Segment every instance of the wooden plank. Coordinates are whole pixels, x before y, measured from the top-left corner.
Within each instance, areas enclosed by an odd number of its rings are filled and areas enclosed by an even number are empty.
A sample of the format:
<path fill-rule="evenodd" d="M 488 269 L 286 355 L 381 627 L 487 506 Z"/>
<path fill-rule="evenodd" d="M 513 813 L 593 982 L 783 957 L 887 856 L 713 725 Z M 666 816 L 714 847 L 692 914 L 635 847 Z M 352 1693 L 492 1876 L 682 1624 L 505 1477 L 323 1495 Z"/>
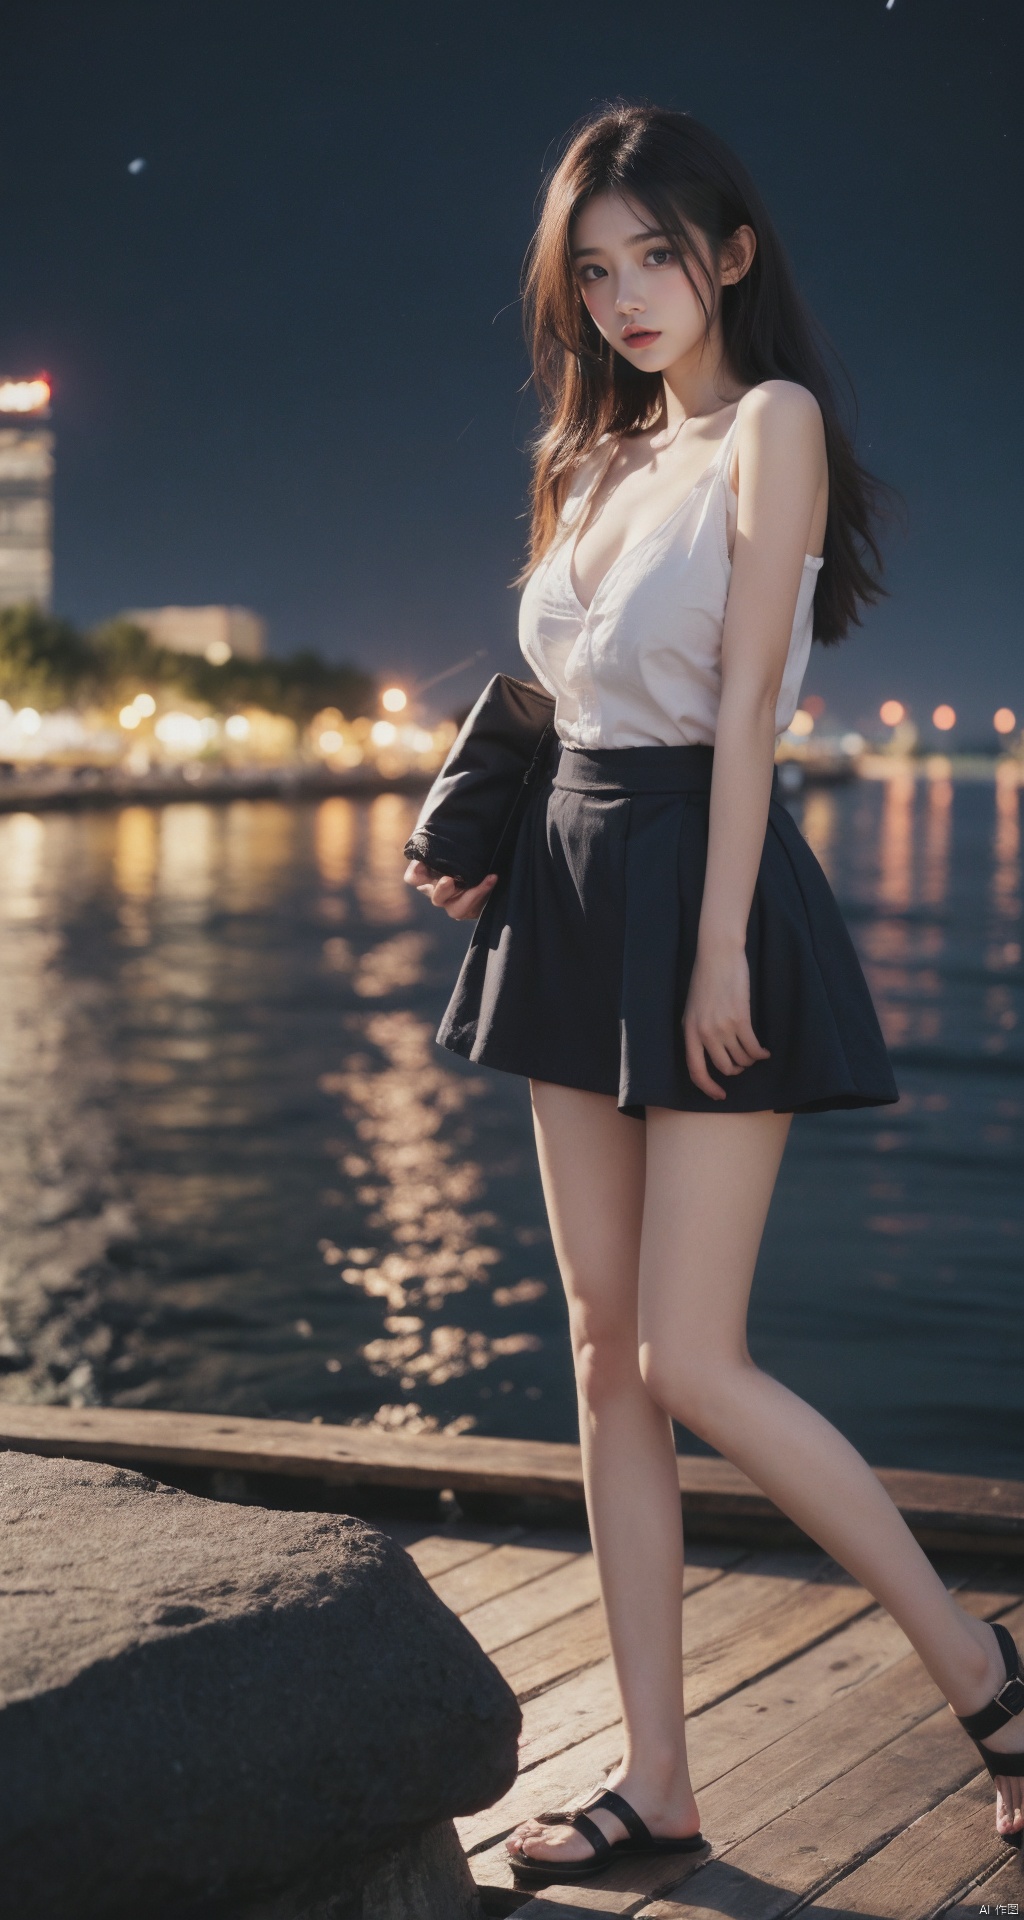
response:
<path fill-rule="evenodd" d="M 431 1581 L 459 1566 L 492 1552 L 496 1546 L 507 1541 L 512 1530 L 507 1528 L 500 1534 L 495 1530 L 490 1537 L 428 1534 L 404 1541 L 389 1524 L 387 1531 L 403 1545 L 424 1577 Z"/>
<path fill-rule="evenodd" d="M 464 1618 L 471 1631 L 475 1632 L 473 1621 L 485 1604 L 493 1604 L 498 1596 L 505 1599 L 511 1611 L 527 1602 L 519 1600 L 522 1590 L 552 1571 L 591 1559 L 589 1552 L 581 1555 L 578 1545 L 574 1550 L 543 1545 L 534 1537 L 495 1547 L 489 1554 L 464 1562 L 430 1580 L 433 1590 L 452 1611 Z"/>
<path fill-rule="evenodd" d="M 860 1685 L 908 1657 L 907 1639 L 887 1615 L 878 1609 L 704 1713 L 688 1719 L 688 1741 L 691 1776 L 698 1792 L 745 1760 L 761 1754 L 788 1733 L 846 1697 Z M 493 1807 L 456 1823 L 466 1851 L 496 1843 L 519 1819 L 546 1803 L 551 1791 L 540 1766 L 596 1735 L 614 1727 L 621 1752 L 618 1705 L 611 1662 L 607 1660 L 571 1681 L 541 1694 L 525 1706 L 519 1777 L 508 1795 Z M 593 1761 L 589 1760 L 580 1772 L 577 1794 L 593 1775 Z"/>
<path fill-rule="evenodd" d="M 750 1557 L 743 1565 L 685 1601 L 687 1712 L 695 1712 L 781 1662 L 810 1642 L 827 1637 L 838 1626 L 875 1606 L 868 1595 L 852 1583 L 825 1580 L 821 1575 L 832 1566 L 825 1556 L 788 1553 Z M 592 1784 L 596 1750 L 603 1755 L 608 1741 L 599 1733 L 595 1752 L 589 1739 L 574 1750 L 575 1758 L 532 1787 L 532 1807 L 552 1804 L 552 1788 L 579 1793 Z M 520 1804 L 529 1810 L 520 1792 L 522 1775 L 505 1800 L 491 1810 L 491 1819 L 499 1821 L 505 1833 L 524 1813 L 508 1810 Z M 613 1724 L 609 1729 L 613 1751 L 607 1764 L 616 1761 L 621 1750 L 621 1731 Z M 468 1834 L 479 1829 L 460 1828 L 464 1845 L 474 1845 Z M 585 1610 L 568 1624 L 577 1629 L 589 1610 Z M 506 1650 L 507 1656 L 531 1644 L 523 1641 Z"/>
<path fill-rule="evenodd" d="M 154 1467 L 160 1464 L 317 1478 L 333 1484 L 370 1484 L 559 1497 L 577 1501 L 583 1497 L 578 1447 L 548 1443 L 437 1435 L 403 1436 L 369 1428 L 213 1415 L 112 1408 L 68 1408 L 0 1402 L 0 1447 Z"/>
<path fill-rule="evenodd" d="M 1016 1902 L 1024 1914 L 1024 1888 L 1020 1853 L 1000 1842 L 1000 1865 L 992 1876 L 986 1878 L 967 1896 L 944 1913 L 943 1920 L 978 1920 L 986 1904 L 994 1917 L 1000 1907 L 1009 1908 Z"/>
<path fill-rule="evenodd" d="M 571 1616 L 592 1605 L 599 1596 L 597 1571 L 592 1553 L 575 1556 L 565 1564 L 464 1614 L 463 1622 L 486 1652 L 492 1654 L 559 1620 L 565 1620 L 571 1631 Z"/>
<path fill-rule="evenodd" d="M 558 1619 L 532 1634 L 495 1651 L 491 1656 L 521 1701 L 607 1657 L 609 1649 L 603 1609 L 598 1601 L 565 1619 Z M 713 1548 L 691 1549 L 684 1571 L 684 1596 L 721 1578 L 727 1554 L 734 1564 L 746 1561 L 746 1556 L 733 1546 L 718 1545 Z M 710 1561 L 701 1557 L 706 1554 L 714 1556 Z"/>
<path fill-rule="evenodd" d="M 812 1902 L 805 1912 L 821 1915 L 876 1915 L 878 1920 L 926 1920 L 961 1891 L 992 1871 L 1007 1849 L 995 1831 L 993 1791 L 987 1773 L 950 1796 Z M 1020 1858 L 1017 1859 L 1016 1899 L 1021 1902 Z"/>
<path fill-rule="evenodd" d="M 699 1862 L 686 1867 L 678 1882 L 697 1870 L 705 1874 L 694 1913 L 782 1914 L 854 1864 L 975 1774 L 977 1757 L 914 1654 L 909 1656 L 772 1743 L 770 1767 L 758 1753 L 705 1787 L 699 1755 L 700 1721 L 690 1728 L 703 1829 L 727 1858 L 727 1875 L 718 1860 L 702 1869 Z M 534 1769 L 495 1810 L 514 1823 L 539 1806 L 574 1803 L 619 1754 L 620 1730 L 611 1727 L 547 1766 Z M 664 1895 L 674 1884 L 662 1874 L 663 1863 L 636 1861 L 602 1877 L 602 1889 L 615 1896 Z M 479 1885 L 512 1883 L 501 1846 L 476 1855 L 472 1863 Z M 769 1905 L 729 1906 L 738 1876 L 745 1882 L 749 1901 L 751 1880 L 768 1880 Z M 771 1678 L 787 1685 L 793 1699 L 800 1698 L 800 1663 L 795 1661 Z M 1021 1630 L 1024 1606 L 1006 1618 L 1012 1632 Z M 631 1912 L 628 1902 L 599 1910 Z M 552 1889 L 549 1897 L 559 1903 L 562 1893 Z M 532 1782 L 533 1796 L 520 1790 Z"/>
<path fill-rule="evenodd" d="M 687 1712 L 694 1712 L 774 1665 L 873 1606 L 872 1598 L 843 1575 L 829 1581 L 823 1575 L 832 1565 L 824 1555 L 787 1552 L 747 1557 L 741 1568 L 684 1600 Z M 558 1623 L 495 1651 L 492 1658 L 521 1699 L 605 1657 L 609 1651 L 603 1613 L 597 1603 L 574 1614 L 568 1626 Z"/>
<path fill-rule="evenodd" d="M 975 1776 L 977 1756 L 944 1707 L 853 1767 L 844 1766 L 841 1753 L 834 1754 L 832 1779 L 794 1807 L 728 1848 L 729 1881 L 737 1874 L 746 1876 L 748 1889 L 757 1889 L 757 1920 L 775 1920 L 835 1881 Z M 726 1895 L 726 1886 L 720 1886 L 718 1860 L 703 1869 L 702 1882 L 690 1905 L 680 1891 L 675 1893 L 681 1920 L 713 1912 Z M 729 1810 L 733 1824 L 746 1824 L 749 1819 L 735 1803 Z M 707 1827 L 719 1846 L 720 1825 L 711 1816 Z M 670 1889 L 663 1885 L 651 1891 L 663 1895 Z"/>
<path fill-rule="evenodd" d="M 335 1484 L 371 1484 L 583 1499 L 579 1447 L 554 1443 L 442 1435 L 401 1436 L 371 1428 L 122 1408 L 70 1408 L 0 1402 L 0 1447 L 139 1465 L 152 1470 L 172 1466 L 311 1477 Z M 879 1477 L 921 1539 L 967 1552 L 983 1541 L 989 1550 L 1024 1552 L 1024 1481 L 879 1469 Z M 677 1466 L 684 1509 L 694 1526 L 718 1521 L 734 1525 L 782 1522 L 777 1509 L 748 1478 L 724 1460 L 684 1455 Z"/>
<path fill-rule="evenodd" d="M 663 1859 L 621 1861 L 601 1876 L 600 1905 L 586 1901 L 585 1911 L 632 1914 L 642 1911 L 644 1903 L 672 1895 L 674 1920 L 707 1920 L 708 1914 L 736 1914 L 746 1920 L 778 1920 L 843 1874 L 973 1777 L 976 1757 L 944 1708 L 853 1768 L 846 1769 L 803 1803 L 729 1848 L 726 1859 L 672 1866 Z M 718 1796 L 714 1788 L 702 1801 L 702 1826 L 718 1853 L 723 1843 L 708 1804 Z M 580 1902 L 580 1889 L 549 1888 L 543 1897 L 556 1907 Z M 471 1863 L 480 1884 L 486 1854 Z M 742 1805 L 736 1800 L 730 1810 L 735 1821 L 742 1817 Z M 697 1875 L 699 1883 L 688 1898 L 684 1885 Z M 530 1920 L 530 1906 L 521 1909 L 523 1920 Z M 746 1904 L 735 1903 L 741 1886 Z"/>
<path fill-rule="evenodd" d="M 760 1573 L 736 1572 L 684 1605 L 685 1690 L 688 1715 L 697 1713 L 761 1673 L 765 1673 L 874 1607 L 873 1598 L 823 1556 L 793 1555 L 765 1555 Z"/>
<path fill-rule="evenodd" d="M 494 1652 L 491 1658 L 521 1701 L 608 1656 L 609 1646 L 603 1607 L 596 1602 L 573 1614 L 569 1619 L 560 1619 L 521 1640 L 514 1641 Z"/>

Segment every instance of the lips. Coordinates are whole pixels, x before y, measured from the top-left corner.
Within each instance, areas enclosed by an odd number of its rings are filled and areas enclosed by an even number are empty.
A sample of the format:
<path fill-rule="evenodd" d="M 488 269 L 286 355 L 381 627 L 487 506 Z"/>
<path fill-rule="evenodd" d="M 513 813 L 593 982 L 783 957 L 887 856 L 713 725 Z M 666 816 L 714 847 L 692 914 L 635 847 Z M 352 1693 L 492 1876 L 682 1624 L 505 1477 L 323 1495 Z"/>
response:
<path fill-rule="evenodd" d="M 622 337 L 624 344 L 635 347 L 648 346 L 660 337 L 659 330 L 643 329 L 632 329 L 624 332 Z"/>

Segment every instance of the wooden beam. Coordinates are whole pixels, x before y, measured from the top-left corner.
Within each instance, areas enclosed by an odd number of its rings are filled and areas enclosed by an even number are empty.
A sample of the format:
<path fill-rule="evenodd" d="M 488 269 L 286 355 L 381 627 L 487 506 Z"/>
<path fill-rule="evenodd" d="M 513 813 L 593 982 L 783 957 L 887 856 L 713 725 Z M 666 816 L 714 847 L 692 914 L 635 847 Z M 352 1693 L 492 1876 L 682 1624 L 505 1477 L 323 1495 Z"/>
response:
<path fill-rule="evenodd" d="M 401 1435 L 371 1428 L 192 1413 L 95 1407 L 78 1408 L 0 1402 L 0 1448 L 104 1461 L 156 1472 L 172 1467 L 309 1478 L 336 1485 L 380 1486 L 583 1501 L 580 1450 L 574 1445 L 471 1436 Z M 877 1475 L 922 1543 L 951 1550 L 1024 1553 L 1024 1481 L 880 1468 Z M 699 1526 L 741 1531 L 783 1520 L 775 1505 L 745 1476 L 723 1459 L 680 1455 L 678 1469 L 684 1512 Z"/>

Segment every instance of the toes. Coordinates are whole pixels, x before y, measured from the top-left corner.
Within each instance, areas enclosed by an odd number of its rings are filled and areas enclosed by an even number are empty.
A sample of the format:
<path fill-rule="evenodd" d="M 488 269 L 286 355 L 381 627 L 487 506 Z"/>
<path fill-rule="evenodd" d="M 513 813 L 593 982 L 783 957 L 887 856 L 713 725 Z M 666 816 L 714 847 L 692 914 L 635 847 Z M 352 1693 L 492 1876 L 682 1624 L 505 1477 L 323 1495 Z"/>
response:
<path fill-rule="evenodd" d="M 998 1831 L 1005 1833 L 1017 1832 L 1024 1828 L 1024 1809 L 1022 1809 L 1022 1782 L 1015 1777 L 1008 1777 L 997 1782 L 996 1822 Z"/>

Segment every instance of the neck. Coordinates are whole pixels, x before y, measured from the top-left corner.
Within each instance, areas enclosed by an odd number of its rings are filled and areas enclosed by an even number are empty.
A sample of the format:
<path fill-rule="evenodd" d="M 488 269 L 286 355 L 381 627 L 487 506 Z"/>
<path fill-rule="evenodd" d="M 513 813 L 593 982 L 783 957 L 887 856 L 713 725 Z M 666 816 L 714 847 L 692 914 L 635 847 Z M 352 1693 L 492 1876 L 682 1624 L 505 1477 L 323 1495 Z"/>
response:
<path fill-rule="evenodd" d="M 718 328 L 712 330 L 711 340 L 701 344 L 664 371 L 662 377 L 663 424 L 669 432 L 682 425 L 687 419 L 708 417 L 735 403 L 746 390 L 728 368 Z"/>

